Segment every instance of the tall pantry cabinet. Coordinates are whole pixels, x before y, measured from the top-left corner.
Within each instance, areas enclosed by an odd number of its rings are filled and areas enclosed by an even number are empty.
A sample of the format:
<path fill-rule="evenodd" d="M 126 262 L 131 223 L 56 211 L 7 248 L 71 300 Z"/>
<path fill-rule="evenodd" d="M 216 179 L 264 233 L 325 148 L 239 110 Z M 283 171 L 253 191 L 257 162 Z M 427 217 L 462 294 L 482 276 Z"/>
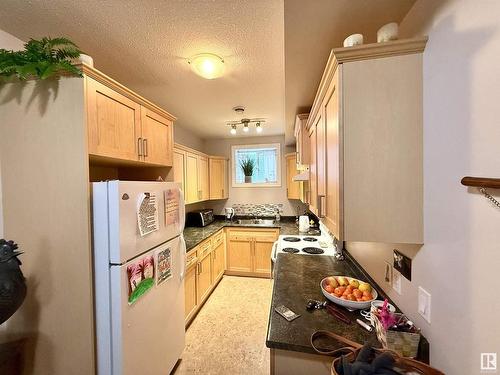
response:
<path fill-rule="evenodd" d="M 422 55 L 428 38 L 418 38 L 342 48 L 333 49 L 327 64 L 306 125 L 309 137 L 310 200 L 309 207 L 340 241 L 349 241 L 400 243 L 423 243 L 423 152 L 422 123 Z"/>

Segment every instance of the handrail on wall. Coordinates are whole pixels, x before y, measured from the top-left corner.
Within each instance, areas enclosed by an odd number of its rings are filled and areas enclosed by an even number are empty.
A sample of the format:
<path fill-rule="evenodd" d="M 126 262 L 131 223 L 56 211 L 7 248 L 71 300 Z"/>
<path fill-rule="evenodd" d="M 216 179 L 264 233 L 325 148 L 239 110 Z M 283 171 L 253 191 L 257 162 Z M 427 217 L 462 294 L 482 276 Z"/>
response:
<path fill-rule="evenodd" d="M 462 185 L 466 186 L 477 187 L 482 194 L 489 200 L 498 208 L 500 208 L 500 202 L 497 200 L 487 192 L 486 188 L 500 189 L 500 178 L 493 178 L 471 177 L 463 177 L 461 181 Z"/>
<path fill-rule="evenodd" d="M 461 181 L 462 185 L 475 187 L 500 189 L 500 178 L 494 178 L 474 177 L 470 177 L 466 176 L 468 177 L 463 177 Z"/>

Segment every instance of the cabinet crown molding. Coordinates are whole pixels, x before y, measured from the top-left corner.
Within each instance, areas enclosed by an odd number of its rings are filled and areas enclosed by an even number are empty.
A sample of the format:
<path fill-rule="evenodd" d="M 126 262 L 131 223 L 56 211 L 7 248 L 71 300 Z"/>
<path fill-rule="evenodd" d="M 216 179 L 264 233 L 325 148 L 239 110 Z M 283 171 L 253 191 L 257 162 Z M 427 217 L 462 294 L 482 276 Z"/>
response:
<path fill-rule="evenodd" d="M 150 101 L 146 99 L 130 89 L 108 76 L 102 72 L 90 66 L 83 63 L 74 65 L 78 68 L 82 70 L 83 74 L 95 80 L 116 91 L 134 101 L 142 105 L 152 111 L 162 116 L 171 121 L 175 121 L 178 119 L 176 117 Z"/>

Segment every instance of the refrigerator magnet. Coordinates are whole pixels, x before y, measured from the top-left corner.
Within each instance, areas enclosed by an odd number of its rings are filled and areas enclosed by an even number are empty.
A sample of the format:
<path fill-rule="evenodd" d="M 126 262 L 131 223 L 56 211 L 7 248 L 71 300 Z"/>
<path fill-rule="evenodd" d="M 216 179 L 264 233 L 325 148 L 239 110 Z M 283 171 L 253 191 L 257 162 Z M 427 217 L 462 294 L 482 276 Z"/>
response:
<path fill-rule="evenodd" d="M 171 249 L 167 248 L 156 253 L 156 264 L 157 268 L 156 277 L 156 285 L 158 286 L 172 277 L 172 262 Z"/>
<path fill-rule="evenodd" d="M 148 255 L 132 263 L 127 266 L 127 272 L 129 287 L 128 301 L 129 305 L 133 304 L 143 296 L 148 291 L 153 287 L 154 283 L 155 269 L 154 262 L 154 258 L 152 255 Z"/>

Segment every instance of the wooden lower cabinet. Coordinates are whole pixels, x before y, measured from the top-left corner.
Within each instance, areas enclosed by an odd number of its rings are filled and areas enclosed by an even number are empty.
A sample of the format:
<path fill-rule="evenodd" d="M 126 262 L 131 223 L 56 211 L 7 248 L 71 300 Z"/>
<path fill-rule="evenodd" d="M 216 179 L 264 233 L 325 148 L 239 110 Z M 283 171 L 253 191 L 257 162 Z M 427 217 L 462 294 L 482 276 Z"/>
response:
<path fill-rule="evenodd" d="M 229 228 L 227 231 L 227 274 L 232 275 L 263 277 L 270 277 L 271 273 L 271 258 L 272 245 L 277 239 L 279 234 L 279 230 L 270 228 L 263 229 L 249 228 Z"/>
<path fill-rule="evenodd" d="M 197 296 L 197 271 L 198 269 L 196 252 L 190 254 L 187 258 L 185 276 L 184 282 L 185 292 L 185 319 L 186 323 L 189 322 L 196 312 L 198 307 Z"/>
<path fill-rule="evenodd" d="M 223 276 L 225 269 L 225 235 L 222 229 L 216 233 L 193 249 L 189 251 L 186 262 L 185 287 L 185 324 L 188 325 Z"/>

